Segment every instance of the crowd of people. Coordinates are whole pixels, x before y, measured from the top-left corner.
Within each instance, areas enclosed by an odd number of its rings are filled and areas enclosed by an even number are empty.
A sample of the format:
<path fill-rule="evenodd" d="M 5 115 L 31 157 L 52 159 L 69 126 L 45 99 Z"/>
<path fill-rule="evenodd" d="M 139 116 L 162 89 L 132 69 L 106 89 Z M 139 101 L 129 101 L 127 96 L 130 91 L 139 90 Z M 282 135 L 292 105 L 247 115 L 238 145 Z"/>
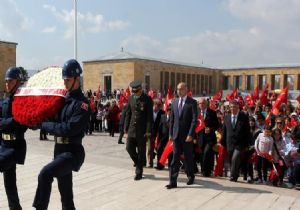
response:
<path fill-rule="evenodd" d="M 167 104 L 163 102 L 162 95 L 143 91 L 151 100 L 151 124 L 151 132 L 147 131 L 146 139 L 142 136 L 147 150 L 141 149 L 143 166 L 154 167 L 158 170 L 166 169 L 166 158 L 168 161 L 168 168 L 176 175 L 170 176 L 169 189 L 177 185 L 175 178 L 179 168 L 187 173 L 189 179 L 193 184 L 194 173 L 200 173 L 205 177 L 222 176 L 229 177 L 230 181 L 236 182 L 239 178 L 249 183 L 264 184 L 300 189 L 300 155 L 299 151 L 300 139 L 300 105 L 295 107 L 288 101 L 281 103 L 276 114 L 272 112 L 272 107 L 276 99 L 269 99 L 264 106 L 258 99 L 253 105 L 241 104 L 238 99 L 214 101 L 207 97 L 200 97 L 196 102 L 197 110 L 184 103 L 185 112 L 191 112 L 191 116 L 183 115 L 184 120 L 179 117 L 178 122 L 174 122 L 175 113 L 179 111 L 179 105 L 182 97 L 189 97 L 194 100 L 187 91 L 182 95 L 177 87 L 176 96 Z M 129 126 L 136 126 L 130 123 L 130 118 L 126 123 L 126 113 L 131 112 L 137 108 L 128 106 L 129 97 L 135 97 L 135 92 L 125 100 L 122 96 L 126 91 L 122 90 L 119 96 L 112 96 L 111 100 L 104 101 L 96 100 L 96 92 L 87 91 L 86 95 L 89 99 L 93 112 L 87 134 L 94 132 L 107 132 L 113 137 L 115 132 L 120 132 L 118 143 L 123 144 L 122 136 L 128 131 Z M 192 138 L 192 147 L 188 144 L 176 143 L 173 138 Z M 164 153 L 168 148 L 168 141 L 173 142 L 172 153 Z M 184 136 L 173 135 L 174 127 L 178 129 L 180 134 L 187 132 Z M 205 125 L 197 130 L 199 123 Z M 142 177 L 141 173 L 137 177 L 138 181 Z M 188 126 L 184 129 L 182 123 Z M 134 160 L 135 164 L 139 161 Z"/>
<path fill-rule="evenodd" d="M 64 105 L 54 121 L 44 121 L 37 125 L 41 131 L 41 140 L 47 140 L 46 132 L 55 136 L 54 158 L 42 168 L 38 176 L 38 184 L 33 204 L 36 209 L 47 209 L 49 204 L 53 179 L 57 178 L 63 209 L 74 209 L 72 172 L 80 170 L 85 158 L 85 153 L 82 143 L 84 135 L 90 135 L 94 132 L 108 132 L 111 138 L 115 136 L 115 132 L 119 132 L 118 143 L 123 144 L 123 135 L 126 140 L 126 149 L 135 166 L 135 181 L 143 180 L 143 168 L 147 166 L 159 170 L 169 167 L 169 182 L 166 186 L 167 189 L 177 188 L 177 179 L 180 170 L 186 173 L 188 180 L 186 184 L 190 185 L 194 184 L 196 173 L 200 173 L 205 177 L 226 176 L 233 182 L 237 182 L 240 177 L 249 183 L 264 184 L 271 184 L 275 186 L 283 186 L 300 190 L 300 103 L 295 107 L 287 100 L 285 92 L 277 98 L 273 97 L 263 102 L 259 99 L 249 104 L 241 102 L 240 97 L 225 97 L 229 100 L 204 97 L 195 100 L 184 82 L 180 82 L 177 86 L 175 98 L 172 91 L 168 91 L 163 103 L 161 95 L 152 90 L 146 93 L 142 88 L 142 82 L 135 80 L 130 83 L 130 89 L 123 90 L 118 94 L 112 95 L 110 100 L 103 101 L 97 92 L 88 91 L 84 94 L 81 89 L 80 76 L 82 70 L 79 63 L 73 59 L 67 61 L 62 69 L 62 75 L 67 93 Z M 22 209 L 18 194 L 16 180 L 16 164 L 24 164 L 26 156 L 26 142 L 24 136 L 28 126 L 21 124 L 15 120 L 12 111 L 13 102 L 16 92 L 23 82 L 20 69 L 16 67 L 10 67 L 5 74 L 7 97 L 3 100 L 0 122 L 1 143 L 0 150 L 0 172 L 3 172 L 5 188 L 10 209 Z"/>

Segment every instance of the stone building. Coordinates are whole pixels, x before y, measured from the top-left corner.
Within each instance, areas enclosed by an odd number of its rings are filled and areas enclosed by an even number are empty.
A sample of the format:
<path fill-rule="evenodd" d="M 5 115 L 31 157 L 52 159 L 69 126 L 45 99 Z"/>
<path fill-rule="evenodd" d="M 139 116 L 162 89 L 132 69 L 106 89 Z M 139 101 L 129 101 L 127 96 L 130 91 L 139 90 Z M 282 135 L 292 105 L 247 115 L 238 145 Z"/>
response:
<path fill-rule="evenodd" d="M 290 90 L 300 90 L 300 65 L 292 65 L 288 66 L 282 65 L 281 66 L 259 67 L 244 68 L 234 69 L 230 69 L 222 70 L 222 77 L 223 89 L 230 89 L 239 88 L 240 90 L 249 91 L 253 90 L 258 85 L 261 90 L 267 82 L 270 86 L 270 90 L 283 89 L 287 84 Z"/>
<path fill-rule="evenodd" d="M 7 69 L 11 66 L 16 66 L 16 49 L 17 43 L 11 42 L 1 41 L 0 39 L 0 89 L 1 93 L 5 90 L 5 86 L 4 77 Z"/>
<path fill-rule="evenodd" d="M 271 90 L 278 89 L 283 89 L 287 84 L 290 90 L 300 90 L 300 65 L 288 66 L 253 67 L 243 68 L 220 69 L 168 61 L 138 56 L 127 52 L 120 52 L 118 53 L 96 59 L 83 62 L 84 73 L 83 74 L 84 89 L 89 89 L 96 90 L 100 83 L 101 90 L 110 90 L 126 88 L 132 80 L 138 80 L 142 81 L 145 89 L 153 88 L 165 92 L 170 85 L 174 91 L 178 82 L 183 81 L 187 83 L 188 88 L 192 90 L 194 95 L 213 94 L 220 89 L 229 90 L 233 89 L 237 87 L 243 91 L 252 91 L 257 85 L 262 89 L 266 83 L 269 83 Z"/>
<path fill-rule="evenodd" d="M 127 52 L 122 52 L 108 56 L 102 57 L 98 59 L 86 61 L 83 62 L 84 73 L 83 74 L 84 89 L 90 89 L 95 90 L 100 84 L 101 90 L 110 90 L 126 88 L 132 80 L 139 80 L 143 82 L 144 89 L 152 88 L 163 92 L 167 91 L 168 87 L 171 86 L 173 90 L 180 81 L 184 81 L 188 84 L 188 88 L 192 90 L 195 95 L 205 93 L 209 94 L 219 89 L 219 84 L 215 81 L 219 80 L 219 73 L 211 68 L 197 66 L 193 66 L 189 64 L 177 63 L 164 60 L 160 60 L 138 56 Z"/>

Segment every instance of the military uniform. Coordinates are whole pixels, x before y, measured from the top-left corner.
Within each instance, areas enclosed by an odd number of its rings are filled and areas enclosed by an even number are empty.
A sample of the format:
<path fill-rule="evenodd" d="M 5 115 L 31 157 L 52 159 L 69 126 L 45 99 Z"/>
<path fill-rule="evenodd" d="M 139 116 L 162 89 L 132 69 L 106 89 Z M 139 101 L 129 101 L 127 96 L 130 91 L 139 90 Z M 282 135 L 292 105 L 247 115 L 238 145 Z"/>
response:
<path fill-rule="evenodd" d="M 55 136 L 56 140 L 54 151 L 54 160 L 44 167 L 41 171 L 38 178 L 38 186 L 33 206 L 37 208 L 47 209 L 51 191 L 51 185 L 53 181 L 53 177 L 56 177 L 58 182 L 58 187 L 60 191 L 61 195 L 62 204 L 65 209 L 75 209 L 73 200 L 72 181 L 72 171 L 79 171 L 80 168 L 84 161 L 85 153 L 82 143 L 82 139 L 84 135 L 85 130 L 88 125 L 90 113 L 87 99 L 83 95 L 82 91 L 79 89 L 68 93 L 66 100 L 66 104 L 60 113 L 58 122 L 46 122 L 42 123 L 42 129 Z"/>
<path fill-rule="evenodd" d="M 19 200 L 16 182 L 16 164 L 24 164 L 25 160 L 26 152 L 26 143 L 24 138 L 24 134 L 28 127 L 21 125 L 14 120 L 12 116 L 12 103 L 14 99 L 14 93 L 11 93 L 3 102 L 2 107 L 2 111 L 0 121 L 0 128 L 2 140 L 1 139 L 0 154 L 0 171 L 3 172 L 4 184 L 8 200 L 10 210 L 18 210 L 22 209 Z M 16 67 L 13 67 L 13 71 L 19 72 Z M 20 79 L 16 78 L 6 78 L 6 80 L 13 79 Z M 7 73 L 9 75 L 9 69 Z"/>
<path fill-rule="evenodd" d="M 142 178 L 143 170 L 143 166 L 146 160 L 146 144 L 147 138 L 151 133 L 152 126 L 153 120 L 153 105 L 152 100 L 149 96 L 143 93 L 139 96 L 135 95 L 130 96 L 128 101 L 128 105 L 126 110 L 125 127 L 125 132 L 128 133 L 128 136 L 126 148 L 128 152 L 136 167 L 136 172 L 135 170 L 136 175 L 135 180 L 138 180 Z M 141 82 L 135 81 L 130 84 L 133 90 L 141 87 Z"/>
<path fill-rule="evenodd" d="M 40 128 L 55 136 L 54 160 L 45 166 L 41 171 L 38 178 L 38 185 L 33 205 L 36 209 L 47 209 L 48 207 L 51 191 L 51 187 L 54 177 L 56 177 L 58 182 L 58 187 L 61 195 L 62 209 L 65 210 L 74 210 L 75 208 L 73 200 L 72 177 L 72 171 L 79 171 L 80 168 L 84 161 L 85 153 L 82 143 L 85 131 L 88 125 L 91 112 L 88 101 L 83 94 L 80 88 L 67 93 L 65 105 L 59 114 L 58 120 L 55 122 L 43 122 Z"/>

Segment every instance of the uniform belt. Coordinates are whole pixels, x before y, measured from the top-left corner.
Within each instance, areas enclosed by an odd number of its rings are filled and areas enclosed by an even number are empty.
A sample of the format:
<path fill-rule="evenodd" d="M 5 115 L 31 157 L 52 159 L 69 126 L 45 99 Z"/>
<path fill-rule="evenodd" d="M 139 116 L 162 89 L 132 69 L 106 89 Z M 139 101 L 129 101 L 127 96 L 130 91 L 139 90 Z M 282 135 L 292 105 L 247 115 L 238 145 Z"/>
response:
<path fill-rule="evenodd" d="M 14 134 L 2 134 L 2 139 L 6 141 L 16 140 L 16 138 Z"/>
<path fill-rule="evenodd" d="M 55 139 L 55 143 L 60 144 L 69 144 L 70 142 L 69 138 L 65 137 L 57 137 L 56 135 Z"/>

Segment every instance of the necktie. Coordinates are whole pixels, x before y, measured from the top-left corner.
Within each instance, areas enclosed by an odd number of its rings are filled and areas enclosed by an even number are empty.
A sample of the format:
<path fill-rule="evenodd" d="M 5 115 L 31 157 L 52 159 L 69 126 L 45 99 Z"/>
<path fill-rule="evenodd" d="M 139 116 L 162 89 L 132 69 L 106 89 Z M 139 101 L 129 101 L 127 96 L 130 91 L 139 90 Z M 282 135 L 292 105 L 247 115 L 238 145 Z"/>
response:
<path fill-rule="evenodd" d="M 236 115 L 234 115 L 232 119 L 232 127 L 235 128 L 236 120 Z"/>
<path fill-rule="evenodd" d="M 201 109 L 201 114 L 203 118 L 204 120 L 206 116 L 204 111 L 202 110 Z"/>
<path fill-rule="evenodd" d="M 183 106 L 183 98 L 180 98 L 180 101 L 178 109 L 179 111 L 179 115 L 180 117 L 182 112 Z"/>

